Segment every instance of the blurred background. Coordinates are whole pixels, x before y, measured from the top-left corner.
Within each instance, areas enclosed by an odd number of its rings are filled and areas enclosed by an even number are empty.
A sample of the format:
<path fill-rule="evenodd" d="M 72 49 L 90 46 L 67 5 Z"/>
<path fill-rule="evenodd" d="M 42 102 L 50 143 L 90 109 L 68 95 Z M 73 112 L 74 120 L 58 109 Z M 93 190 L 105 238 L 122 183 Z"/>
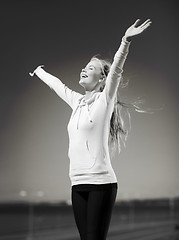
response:
<path fill-rule="evenodd" d="M 79 0 L 74 1 L 40 0 L 1 0 L 0 5 L 0 54 L 1 69 L 0 78 L 0 179 L 1 226 L 2 239 L 6 239 L 9 232 L 15 237 L 14 233 L 25 229 L 32 232 L 35 220 L 37 226 L 45 226 L 44 222 L 48 214 L 54 217 L 53 226 L 59 228 L 66 215 L 67 223 L 73 223 L 70 202 L 70 181 L 68 176 L 69 160 L 67 155 L 68 149 L 68 137 L 66 128 L 72 110 L 52 91 L 36 77 L 31 78 L 28 73 L 33 70 L 39 65 L 44 64 L 46 70 L 61 79 L 67 86 L 76 91 L 83 93 L 83 88 L 78 84 L 80 71 L 88 62 L 93 55 L 98 54 L 112 61 L 113 57 L 119 46 L 126 29 L 139 17 L 143 23 L 149 17 L 152 21 L 152 26 L 140 36 L 136 37 L 131 44 L 130 51 L 124 70 L 124 77 L 129 83 L 128 87 L 119 89 L 122 99 L 129 101 L 134 101 L 139 98 L 144 100 L 142 107 L 146 109 L 150 108 L 155 113 L 149 114 L 138 113 L 131 110 L 131 128 L 125 149 L 124 146 L 120 155 L 116 154 L 112 162 L 119 184 L 114 221 L 118 229 L 117 222 L 135 224 L 144 220 L 152 222 L 158 218 L 167 222 L 176 218 L 179 194 L 178 125 L 179 110 L 178 105 L 179 96 L 178 79 L 178 42 L 179 38 L 178 27 L 178 5 L 176 0 L 158 0 L 154 1 L 136 0 L 85 1 Z M 15 226 L 16 218 L 21 211 L 24 218 L 18 221 L 24 223 L 26 227 Z M 12 221 L 13 230 L 6 229 L 6 222 Z M 172 223 L 172 232 L 176 225 Z M 153 212 L 159 215 L 149 215 Z M 33 238 L 31 233 L 28 238 Z M 139 222 L 139 212 L 141 217 Z M 20 239 L 19 234 L 16 239 Z"/>

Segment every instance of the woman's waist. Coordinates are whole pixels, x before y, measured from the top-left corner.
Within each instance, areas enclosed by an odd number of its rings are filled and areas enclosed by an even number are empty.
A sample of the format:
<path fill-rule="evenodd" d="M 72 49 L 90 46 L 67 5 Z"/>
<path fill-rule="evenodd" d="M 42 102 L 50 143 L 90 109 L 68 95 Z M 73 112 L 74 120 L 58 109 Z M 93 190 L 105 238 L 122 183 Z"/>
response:
<path fill-rule="evenodd" d="M 101 191 L 113 188 L 116 188 L 117 190 L 118 186 L 117 182 L 113 182 L 115 183 L 108 183 L 92 184 L 80 184 L 72 185 L 72 191 Z"/>

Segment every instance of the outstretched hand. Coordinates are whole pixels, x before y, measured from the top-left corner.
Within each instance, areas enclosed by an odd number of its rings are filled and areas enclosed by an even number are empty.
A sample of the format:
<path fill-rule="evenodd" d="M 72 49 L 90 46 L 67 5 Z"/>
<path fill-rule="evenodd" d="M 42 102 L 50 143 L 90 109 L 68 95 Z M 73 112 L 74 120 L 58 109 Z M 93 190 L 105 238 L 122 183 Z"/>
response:
<path fill-rule="evenodd" d="M 148 19 L 142 24 L 141 25 L 137 26 L 140 21 L 140 19 L 137 19 L 134 24 L 129 27 L 126 31 L 125 33 L 125 37 L 127 40 L 131 40 L 132 38 L 133 37 L 140 34 L 150 26 L 151 24 L 152 23 L 150 19 Z"/>
<path fill-rule="evenodd" d="M 33 72 L 29 72 L 29 74 L 32 78 L 33 77 L 36 71 L 40 68 L 44 67 L 44 65 L 41 65 L 37 67 Z"/>

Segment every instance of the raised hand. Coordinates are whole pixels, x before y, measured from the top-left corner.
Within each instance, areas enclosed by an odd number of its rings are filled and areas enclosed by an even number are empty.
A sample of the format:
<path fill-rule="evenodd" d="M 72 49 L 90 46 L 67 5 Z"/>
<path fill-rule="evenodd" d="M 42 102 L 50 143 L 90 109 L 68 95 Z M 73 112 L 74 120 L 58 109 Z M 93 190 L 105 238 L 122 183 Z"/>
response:
<path fill-rule="evenodd" d="M 29 72 L 29 74 L 32 78 L 33 77 L 35 73 L 39 68 L 43 68 L 44 66 L 45 65 L 41 65 L 37 67 L 33 72 Z"/>
<path fill-rule="evenodd" d="M 140 34 L 150 26 L 152 22 L 150 21 L 152 20 L 148 19 L 142 24 L 138 26 L 137 26 L 140 21 L 140 19 L 137 19 L 133 25 L 132 25 L 126 30 L 125 35 L 124 37 L 128 40 L 131 40 L 132 38 L 133 37 Z"/>

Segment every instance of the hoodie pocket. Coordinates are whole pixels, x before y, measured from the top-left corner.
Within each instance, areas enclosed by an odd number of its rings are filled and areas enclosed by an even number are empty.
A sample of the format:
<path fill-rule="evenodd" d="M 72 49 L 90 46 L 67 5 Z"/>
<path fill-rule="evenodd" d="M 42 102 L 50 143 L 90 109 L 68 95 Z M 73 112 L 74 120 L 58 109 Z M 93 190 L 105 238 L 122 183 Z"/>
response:
<path fill-rule="evenodd" d="M 75 170 L 85 170 L 90 169 L 95 165 L 96 159 L 93 155 L 91 151 L 91 149 L 88 141 L 86 139 L 85 144 L 83 141 L 83 144 L 77 149 L 76 147 L 75 152 L 71 151 L 70 155 L 71 163 L 71 168 Z"/>

